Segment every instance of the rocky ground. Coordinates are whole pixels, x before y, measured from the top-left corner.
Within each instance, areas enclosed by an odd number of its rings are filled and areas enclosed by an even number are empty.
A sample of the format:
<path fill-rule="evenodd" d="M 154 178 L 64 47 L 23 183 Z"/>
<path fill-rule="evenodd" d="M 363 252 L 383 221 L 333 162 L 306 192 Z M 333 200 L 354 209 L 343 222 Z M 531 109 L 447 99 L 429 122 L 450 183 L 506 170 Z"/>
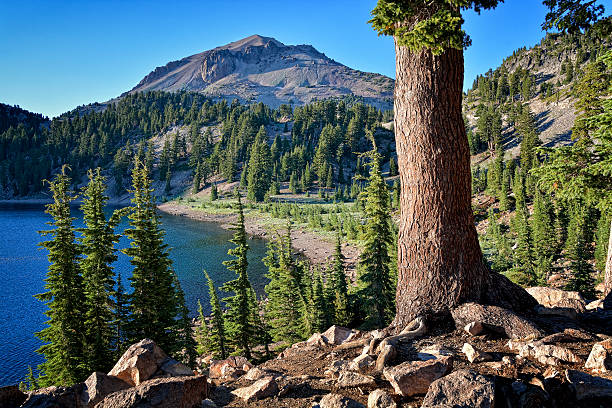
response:
<path fill-rule="evenodd" d="M 224 360 L 202 359 L 208 362 L 195 372 L 169 357 L 148 338 L 131 346 L 108 374 L 94 373 L 83 383 L 68 387 L 54 387 L 23 393 L 15 387 L 0 388 L 0 408 L 17 407 L 91 408 L 168 407 L 297 407 L 342 408 L 355 407 L 382 408 L 405 407 L 441 408 L 456 407 L 596 407 L 612 407 L 612 311 L 604 309 L 601 301 L 588 304 L 577 294 L 549 288 L 530 288 L 529 292 L 539 303 L 531 316 L 522 317 L 499 307 L 467 303 L 452 310 L 452 321 L 431 325 L 419 317 L 398 334 L 383 330 L 365 332 L 334 326 L 286 349 L 276 357 L 256 366 L 238 355 Z"/>

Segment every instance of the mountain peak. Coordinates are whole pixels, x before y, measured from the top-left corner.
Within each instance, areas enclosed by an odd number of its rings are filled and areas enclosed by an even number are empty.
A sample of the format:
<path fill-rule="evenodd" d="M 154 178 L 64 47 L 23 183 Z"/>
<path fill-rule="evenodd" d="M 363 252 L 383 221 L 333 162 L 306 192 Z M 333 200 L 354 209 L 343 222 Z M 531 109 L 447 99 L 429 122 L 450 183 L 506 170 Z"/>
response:
<path fill-rule="evenodd" d="M 329 58 L 310 45 L 286 45 L 273 38 L 259 35 L 252 35 L 237 41 L 172 62 L 157 68 L 140 81 L 130 92 L 157 90 L 172 92 L 185 90 L 199 92 L 215 98 L 231 100 L 236 98 L 244 102 L 260 101 L 274 107 L 284 103 L 302 104 L 327 98 L 359 97 L 364 102 L 386 109 L 392 106 L 393 89 L 394 81 L 390 78 L 377 74 L 358 71 L 345 66 Z"/>
<path fill-rule="evenodd" d="M 255 46 L 264 46 L 270 43 L 280 47 L 286 46 L 284 44 L 271 37 L 267 37 L 256 34 L 228 44 L 217 48 L 226 49 L 234 51 L 244 50 L 245 48 Z"/>

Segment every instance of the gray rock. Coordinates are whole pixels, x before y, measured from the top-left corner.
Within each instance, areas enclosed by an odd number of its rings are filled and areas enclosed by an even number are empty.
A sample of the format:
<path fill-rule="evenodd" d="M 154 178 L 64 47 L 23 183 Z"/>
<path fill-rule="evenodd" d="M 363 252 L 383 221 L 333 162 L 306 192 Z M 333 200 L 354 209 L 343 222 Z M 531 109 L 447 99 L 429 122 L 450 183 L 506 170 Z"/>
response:
<path fill-rule="evenodd" d="M 495 389 L 494 382 L 490 379 L 479 374 L 471 370 L 458 370 L 450 374 L 433 382 L 429 388 L 423 401 L 422 408 L 444 408 L 448 407 L 459 408 L 469 408 L 473 407 L 486 408 L 491 408 L 495 406 Z"/>
<path fill-rule="evenodd" d="M 146 381 L 137 386 L 113 393 L 104 398 L 95 408 L 192 408 L 201 407 L 203 399 L 207 398 L 208 385 L 206 376 L 185 376 L 179 377 L 158 378 Z"/>
<path fill-rule="evenodd" d="M 596 372 L 604 373 L 608 371 L 612 370 L 612 339 L 609 339 L 596 343 L 595 343 L 590 353 L 584 368 L 592 369 Z"/>
<path fill-rule="evenodd" d="M 336 383 L 338 387 L 344 388 L 363 387 L 372 387 L 376 385 L 375 379 L 371 376 L 358 373 L 351 371 L 340 371 L 339 375 Z"/>
<path fill-rule="evenodd" d="M 224 360 L 212 360 L 209 367 L 209 374 L 210 378 L 237 378 L 243 375 L 250 370 L 253 366 L 245 357 L 239 356 L 232 356 Z"/>
<path fill-rule="evenodd" d="M 107 375 L 100 372 L 94 372 L 89 376 L 85 382 L 86 388 L 81 397 L 84 407 L 92 408 L 99 402 L 111 393 L 130 388 L 130 384 L 117 377 Z"/>
<path fill-rule="evenodd" d="M 365 408 L 363 405 L 349 398 L 347 398 L 339 394 L 330 393 L 324 396 L 319 403 L 319 408 Z"/>
<path fill-rule="evenodd" d="M 344 327 L 333 325 L 320 335 L 326 339 L 328 344 L 335 345 L 340 345 L 346 342 L 353 340 L 357 333 L 356 331 Z"/>
<path fill-rule="evenodd" d="M 144 381 L 152 377 L 161 365 L 167 359 L 167 355 L 151 339 L 144 339 L 139 342 L 130 346 L 115 365 L 108 375 L 117 377 L 133 386 L 138 385 Z"/>
<path fill-rule="evenodd" d="M 83 383 L 79 383 L 70 387 L 50 387 L 37 390 L 29 394 L 27 400 L 20 406 L 23 408 L 82 408 L 82 396 L 86 387 Z"/>
<path fill-rule="evenodd" d="M 481 362 L 490 361 L 494 358 L 488 353 L 478 350 L 468 343 L 464 343 L 462 350 L 466 357 L 470 363 L 477 363 Z"/>
<path fill-rule="evenodd" d="M 279 390 L 278 385 L 274 378 L 270 376 L 270 377 L 263 378 L 257 381 L 250 386 L 237 389 L 231 392 L 245 402 L 248 403 L 269 397 L 277 394 Z"/>
<path fill-rule="evenodd" d="M 510 349 L 518 352 L 518 355 L 523 358 L 530 357 L 538 361 L 542 364 L 555 366 L 560 364 L 560 362 L 581 363 L 584 361 L 570 350 L 564 347 L 552 344 L 545 344 L 541 341 L 531 342 L 523 342 L 510 340 L 507 344 Z"/>
<path fill-rule="evenodd" d="M 431 383 L 447 374 L 452 370 L 452 357 L 443 356 L 439 358 L 425 361 L 408 361 L 394 367 L 385 368 L 383 372 L 384 376 L 392 385 L 396 393 L 402 396 L 409 396 L 426 393 Z"/>
<path fill-rule="evenodd" d="M 375 361 L 370 355 L 366 354 L 361 354 L 354 359 L 349 365 L 349 369 L 355 371 L 361 372 L 366 370 L 373 365 Z"/>
<path fill-rule="evenodd" d="M 160 369 L 165 375 L 174 376 L 179 376 L 194 375 L 194 372 L 190 368 L 174 359 L 170 358 L 161 365 Z"/>
<path fill-rule="evenodd" d="M 371 392 L 368 397 L 368 403 L 367 408 L 397 408 L 397 405 L 390 394 L 386 390 L 378 389 Z"/>

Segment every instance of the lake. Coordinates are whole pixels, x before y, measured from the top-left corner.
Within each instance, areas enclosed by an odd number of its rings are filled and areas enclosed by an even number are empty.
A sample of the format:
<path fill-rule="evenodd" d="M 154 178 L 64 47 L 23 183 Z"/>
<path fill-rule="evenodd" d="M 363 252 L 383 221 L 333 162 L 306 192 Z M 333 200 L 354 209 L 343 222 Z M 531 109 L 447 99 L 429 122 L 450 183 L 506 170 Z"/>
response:
<path fill-rule="evenodd" d="M 37 245 L 43 239 L 38 232 L 49 228 L 46 224 L 50 219 L 41 205 L 0 205 L 0 335 L 0 386 L 16 384 L 26 375 L 29 366 L 35 367 L 42 362 L 42 357 L 34 351 L 42 344 L 33 334 L 45 327 L 44 305 L 32 296 L 44 291 L 44 278 L 48 268 L 47 251 Z M 223 229 L 217 224 L 192 220 L 187 218 L 162 214 L 162 227 L 166 232 L 165 242 L 170 246 L 170 256 L 185 294 L 186 303 L 194 317 L 197 313 L 197 300 L 201 300 L 204 310 L 208 309 L 208 287 L 202 271 L 206 269 L 217 286 L 235 278 L 235 274 L 227 270 L 221 263 L 229 258 L 227 251 L 232 245 L 227 242 L 231 237 L 231 232 Z M 261 260 L 265 255 L 265 241 L 258 239 L 249 239 L 249 276 L 257 293 L 261 294 L 266 283 L 264 275 L 266 270 Z M 121 270 L 126 290 L 130 290 L 127 278 L 132 274 L 128 256 L 119 253 L 119 259 L 114 265 L 117 270 Z M 75 225 L 82 226 L 82 214 L 75 209 L 72 214 L 77 218 Z M 121 239 L 117 248 L 129 247 L 128 239 Z M 119 233 L 128 226 L 125 219 L 118 228 Z"/>

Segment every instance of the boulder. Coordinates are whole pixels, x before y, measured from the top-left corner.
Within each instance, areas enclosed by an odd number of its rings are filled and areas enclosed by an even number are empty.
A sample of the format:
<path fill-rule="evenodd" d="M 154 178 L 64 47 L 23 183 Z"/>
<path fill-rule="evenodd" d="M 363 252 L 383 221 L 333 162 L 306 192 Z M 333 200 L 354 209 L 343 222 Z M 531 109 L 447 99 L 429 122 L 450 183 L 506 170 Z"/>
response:
<path fill-rule="evenodd" d="M 545 344 L 541 341 L 531 342 L 523 342 L 510 340 L 507 345 L 512 350 L 517 351 L 519 356 L 525 358 L 530 357 L 538 361 L 542 364 L 556 366 L 562 361 L 572 363 L 582 363 L 583 360 L 570 350 L 564 347 L 552 344 Z"/>
<path fill-rule="evenodd" d="M 328 343 L 327 338 L 326 338 L 320 333 L 315 333 L 311 335 L 311 337 L 307 340 L 306 341 L 306 345 L 310 346 L 323 347 L 328 345 Z"/>
<path fill-rule="evenodd" d="M 590 353 L 584 368 L 588 368 L 598 372 L 604 373 L 608 371 L 612 370 L 612 339 L 609 339 L 596 343 L 595 343 Z"/>
<path fill-rule="evenodd" d="M 96 405 L 96 408 L 146 408 L 192 408 L 201 407 L 203 400 L 207 398 L 208 385 L 206 376 L 185 376 L 179 377 L 158 378 L 146 381 L 137 386 L 113 393 L 105 397 L 101 402 Z"/>
<path fill-rule="evenodd" d="M 194 372 L 190 368 L 174 359 L 170 358 L 161 364 L 160 370 L 164 375 L 169 376 L 179 376 L 194 375 Z"/>
<path fill-rule="evenodd" d="M 491 408 L 495 406 L 495 384 L 492 380 L 475 372 L 475 371 L 462 369 L 454 372 L 442 378 L 438 379 L 431 384 L 421 406 L 423 408 L 442 408 L 446 407 L 467 408 L 472 407 L 487 408 Z"/>
<path fill-rule="evenodd" d="M 94 372 L 86 379 L 85 384 L 86 388 L 81 396 L 81 399 L 84 407 L 92 408 L 99 402 L 111 393 L 130 388 L 130 384 L 117 377 L 107 375 L 100 372 Z"/>
<path fill-rule="evenodd" d="M 532 287 L 525 290 L 536 299 L 539 304 L 548 308 L 570 308 L 576 310 L 577 313 L 583 313 L 585 310 L 586 303 L 583 297 L 577 291 L 567 291 L 550 287 Z"/>
<path fill-rule="evenodd" d="M 4 387 L 0 387 L 0 408 L 9 408 L 18 407 L 27 399 L 27 395 L 20 390 L 17 386 L 6 386 Z"/>
<path fill-rule="evenodd" d="M 490 361 L 493 359 L 491 355 L 485 352 L 478 350 L 468 343 L 464 343 L 462 350 L 466 357 L 470 363 L 477 363 L 481 362 Z"/>
<path fill-rule="evenodd" d="M 507 309 L 496 306 L 473 303 L 466 303 L 452 309 L 451 313 L 457 327 L 464 327 L 469 323 L 475 321 L 479 321 L 487 327 L 503 334 L 512 339 L 523 338 L 538 338 L 543 337 L 543 333 L 535 324 Z"/>
<path fill-rule="evenodd" d="M 598 310 L 603 310 L 605 305 L 604 306 L 604 301 L 603 299 L 599 299 L 589 303 L 585 306 L 586 310 L 592 311 L 591 310 L 597 311 Z"/>
<path fill-rule="evenodd" d="M 340 345 L 346 342 L 353 340 L 357 334 L 357 332 L 353 330 L 344 327 L 333 325 L 320 335 L 326 339 L 328 344 L 335 345 Z"/>
<path fill-rule="evenodd" d="M 130 346 L 107 375 L 118 377 L 132 386 L 135 386 L 152 377 L 154 374 L 167 358 L 167 356 L 162 349 L 157 346 L 154 341 L 148 339 L 144 339 L 139 342 Z"/>
<path fill-rule="evenodd" d="M 599 398 L 606 398 L 608 402 L 612 400 L 612 380 L 587 374 L 583 372 L 575 370 L 566 370 L 565 374 L 567 382 L 570 383 L 575 391 L 576 399 L 580 400 L 584 399 Z"/>
<path fill-rule="evenodd" d="M 396 348 L 388 343 L 381 351 L 378 356 L 376 362 L 376 370 L 381 373 L 385 367 L 390 365 L 397 357 L 398 353 Z"/>
<path fill-rule="evenodd" d="M 418 394 L 425 394 L 432 382 L 442 377 L 452 370 L 452 357 L 443 356 L 437 359 L 422 361 L 408 361 L 394 367 L 385 368 L 383 372 L 384 376 L 392 385 L 396 393 L 402 396 L 410 396 Z"/>
<path fill-rule="evenodd" d="M 339 394 L 330 393 L 324 396 L 319 403 L 319 408 L 364 408 L 363 405 L 349 398 L 343 396 Z"/>
<path fill-rule="evenodd" d="M 372 387 L 376 385 L 375 379 L 371 376 L 358 373 L 351 371 L 341 371 L 338 376 L 336 383 L 337 386 L 341 388 L 367 387 Z"/>
<path fill-rule="evenodd" d="M 208 399 L 206 399 L 202 401 L 201 408 L 218 408 L 216 404 L 212 400 Z"/>
<path fill-rule="evenodd" d="M 212 379 L 233 378 L 237 378 L 243 375 L 250 370 L 253 366 L 245 357 L 239 356 L 232 356 L 224 360 L 212 360 L 209 367 L 209 377 Z"/>
<path fill-rule="evenodd" d="M 49 387 L 37 390 L 29 394 L 26 400 L 21 406 L 23 408 L 82 408 L 82 396 L 85 390 L 85 386 L 83 383 L 79 383 L 70 387 Z"/>
<path fill-rule="evenodd" d="M 378 389 L 371 392 L 368 397 L 368 403 L 367 408 L 397 408 L 397 405 L 390 394 L 386 390 Z"/>
<path fill-rule="evenodd" d="M 278 384 L 273 377 L 269 376 L 261 379 L 257 381 L 250 386 L 237 389 L 231 392 L 246 403 L 249 403 L 272 396 L 277 394 L 279 390 Z"/>
<path fill-rule="evenodd" d="M 349 365 L 349 369 L 355 371 L 361 372 L 366 370 L 373 365 L 375 361 L 370 355 L 366 354 L 361 354 L 354 359 Z"/>
<path fill-rule="evenodd" d="M 264 377 L 271 376 L 268 372 L 261 369 L 257 367 L 253 367 L 242 377 L 247 380 L 254 381 L 261 379 Z"/>
<path fill-rule="evenodd" d="M 476 336 L 480 335 L 484 333 L 485 329 L 482 323 L 478 321 L 473 321 L 464 326 L 464 331 L 466 332 L 472 336 Z"/>

